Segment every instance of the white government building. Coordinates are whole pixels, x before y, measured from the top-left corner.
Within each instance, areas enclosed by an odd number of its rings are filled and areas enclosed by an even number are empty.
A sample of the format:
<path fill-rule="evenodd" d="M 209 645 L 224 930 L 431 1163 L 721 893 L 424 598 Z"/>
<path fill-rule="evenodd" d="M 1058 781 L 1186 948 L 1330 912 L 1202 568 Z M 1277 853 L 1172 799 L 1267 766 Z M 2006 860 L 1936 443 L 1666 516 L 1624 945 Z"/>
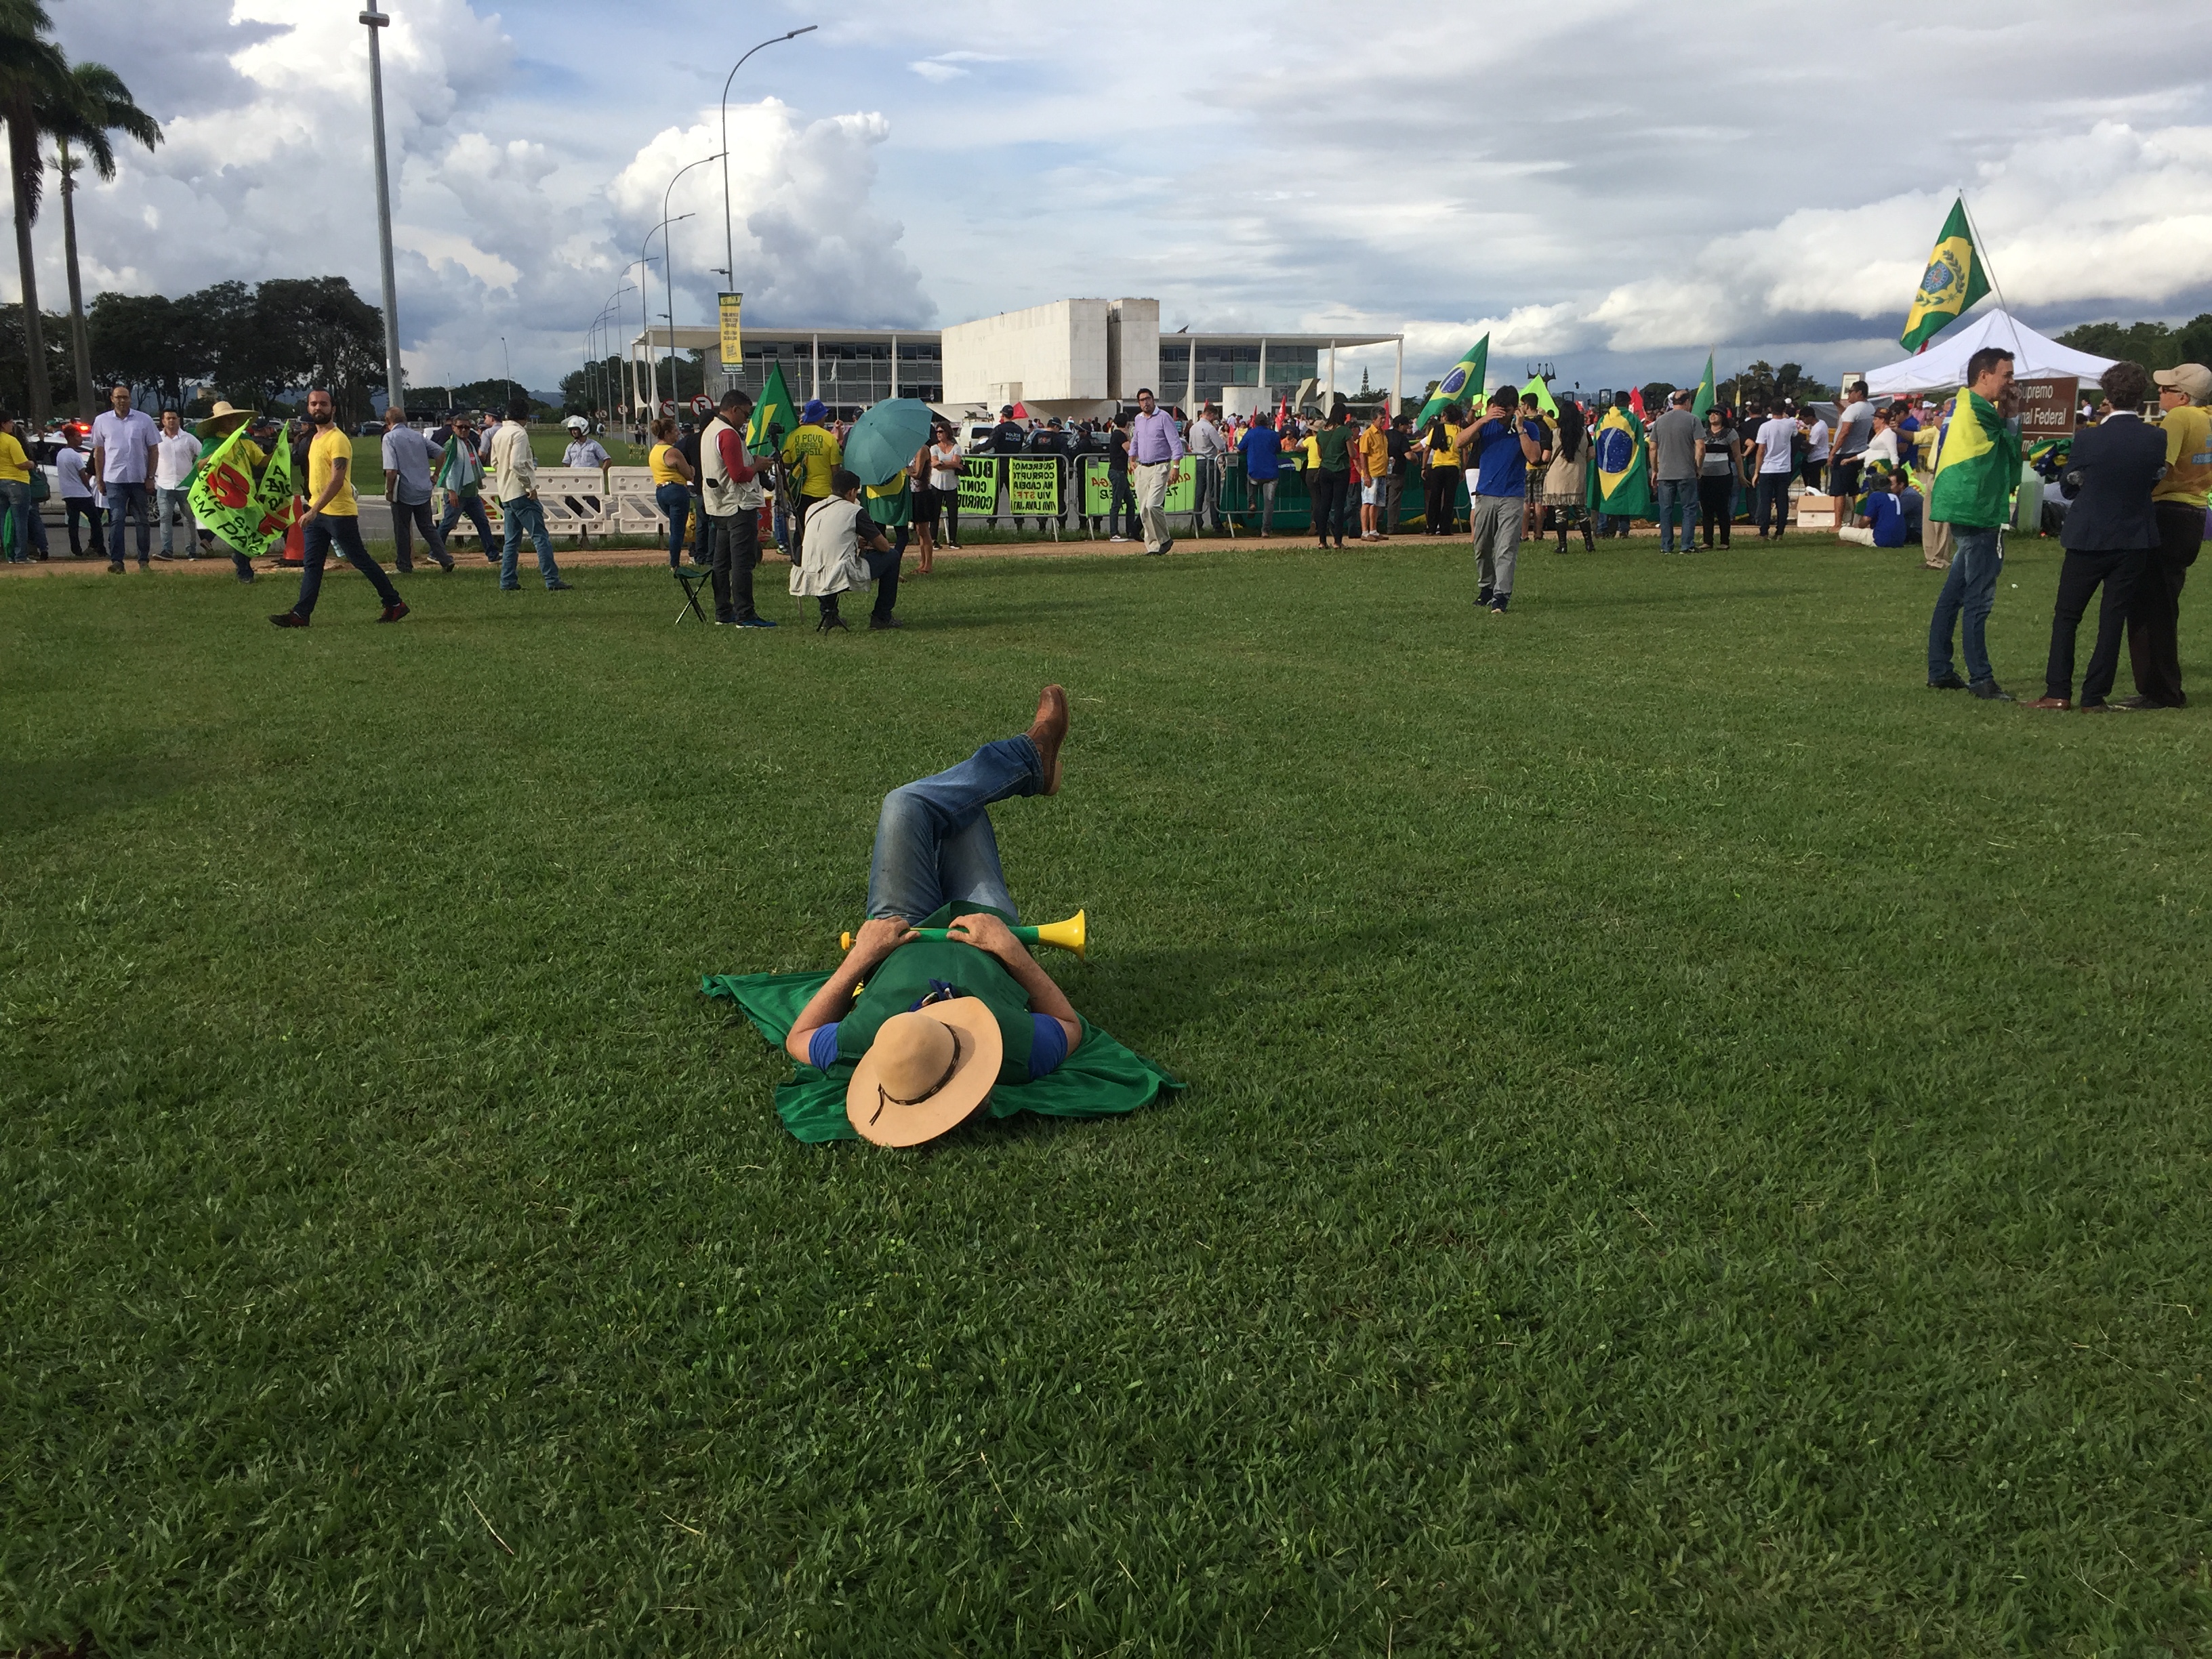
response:
<path fill-rule="evenodd" d="M 1109 414 L 1149 386 L 1162 403 L 1191 408 L 1203 399 L 1239 416 L 1286 399 L 1326 398 L 1336 390 L 1336 352 L 1342 349 L 1395 344 L 1390 402 L 1395 413 L 1403 372 L 1402 334 L 1161 333 L 1157 299 L 1067 299 L 963 323 L 939 331 L 744 326 L 742 367 L 727 372 L 720 367 L 718 328 L 661 326 L 630 340 L 628 368 L 634 408 L 663 398 L 660 366 L 672 352 L 705 351 L 710 391 L 734 386 L 757 396 L 775 366 L 795 399 L 819 398 L 846 417 L 886 397 L 920 398 L 951 417 L 993 414 L 1007 404 L 1021 404 L 1032 415 L 1079 418 Z"/>

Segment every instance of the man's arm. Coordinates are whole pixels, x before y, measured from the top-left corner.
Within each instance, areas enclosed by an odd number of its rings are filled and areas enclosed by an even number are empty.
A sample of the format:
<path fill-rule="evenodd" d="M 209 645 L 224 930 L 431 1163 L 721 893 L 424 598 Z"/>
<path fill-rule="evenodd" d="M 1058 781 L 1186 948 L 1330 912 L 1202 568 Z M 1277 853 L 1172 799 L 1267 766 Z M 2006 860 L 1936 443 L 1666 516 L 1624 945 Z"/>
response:
<path fill-rule="evenodd" d="M 1521 422 L 1517 426 L 1520 443 L 1525 459 L 1529 462 L 1538 461 L 1541 458 L 1542 451 L 1540 443 L 1528 435 L 1528 428 L 1531 422 Z"/>
<path fill-rule="evenodd" d="M 896 949 L 918 936 L 902 918 L 872 918 L 859 930 L 854 946 L 836 971 L 804 1007 L 787 1036 L 786 1051 L 802 1063 L 811 1064 L 809 1044 L 815 1031 L 841 1018 L 852 1005 L 856 988 Z"/>
<path fill-rule="evenodd" d="M 1762 469 L 1765 449 L 1765 445 L 1763 438 L 1754 444 L 1752 459 L 1751 471 L 1755 474 Z"/>
<path fill-rule="evenodd" d="M 1032 1011 L 1055 1019 L 1065 1030 L 1069 1054 L 1073 1052 L 1082 1038 L 1082 1027 L 1079 1017 L 1060 988 L 999 917 L 986 911 L 955 917 L 948 928 L 948 938 L 975 945 L 1000 961 L 1029 995 Z"/>

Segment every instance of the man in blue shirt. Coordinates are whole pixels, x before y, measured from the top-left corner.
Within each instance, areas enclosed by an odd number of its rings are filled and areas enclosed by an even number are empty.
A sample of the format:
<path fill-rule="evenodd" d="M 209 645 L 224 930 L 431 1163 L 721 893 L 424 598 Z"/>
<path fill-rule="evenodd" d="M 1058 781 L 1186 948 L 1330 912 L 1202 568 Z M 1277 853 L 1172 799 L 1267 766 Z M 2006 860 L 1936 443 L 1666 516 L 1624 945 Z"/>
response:
<path fill-rule="evenodd" d="M 1479 604 L 1495 615 L 1504 615 L 1510 602 L 1526 502 L 1527 467 L 1540 457 L 1543 430 L 1540 422 L 1517 420 L 1518 393 L 1503 387 L 1489 398 L 1487 420 L 1461 433 L 1458 447 L 1467 473 L 1473 540 L 1478 556 Z"/>
<path fill-rule="evenodd" d="M 1249 504 L 1256 504 L 1260 517 L 1259 536 L 1269 536 L 1277 482 L 1280 472 L 1281 442 L 1268 415 L 1261 411 L 1238 441 L 1237 447 L 1243 457 L 1247 477 Z"/>
<path fill-rule="evenodd" d="M 1889 471 L 1876 478 L 1868 493 L 1860 501 L 1853 526 L 1838 530 L 1839 539 L 1872 547 L 1896 548 L 1904 546 L 1908 539 L 1905 506 L 1899 495 L 1903 474 Z"/>

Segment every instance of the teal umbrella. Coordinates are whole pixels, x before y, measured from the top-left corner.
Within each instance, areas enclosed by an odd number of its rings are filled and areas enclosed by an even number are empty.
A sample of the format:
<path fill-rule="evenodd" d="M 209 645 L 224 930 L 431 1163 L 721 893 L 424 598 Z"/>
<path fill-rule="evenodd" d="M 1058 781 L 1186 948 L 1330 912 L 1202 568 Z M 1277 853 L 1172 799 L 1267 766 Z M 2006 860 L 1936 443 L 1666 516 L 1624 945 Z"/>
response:
<path fill-rule="evenodd" d="M 930 434 L 936 416 L 927 404 L 919 400 L 902 398 L 881 401 L 868 408 L 853 425 L 845 441 L 843 465 L 866 485 L 877 486 L 888 483 L 905 469 Z"/>

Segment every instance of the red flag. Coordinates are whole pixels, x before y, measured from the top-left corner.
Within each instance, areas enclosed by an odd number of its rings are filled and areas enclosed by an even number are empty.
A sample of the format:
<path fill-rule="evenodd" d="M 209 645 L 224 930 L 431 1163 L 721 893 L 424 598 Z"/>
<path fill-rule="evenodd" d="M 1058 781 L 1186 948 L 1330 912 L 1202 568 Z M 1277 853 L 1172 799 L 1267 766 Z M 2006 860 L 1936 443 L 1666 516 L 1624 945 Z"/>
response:
<path fill-rule="evenodd" d="M 1630 394 L 1630 408 L 1640 419 L 1645 417 L 1646 412 L 1639 388 L 1632 388 Z"/>

